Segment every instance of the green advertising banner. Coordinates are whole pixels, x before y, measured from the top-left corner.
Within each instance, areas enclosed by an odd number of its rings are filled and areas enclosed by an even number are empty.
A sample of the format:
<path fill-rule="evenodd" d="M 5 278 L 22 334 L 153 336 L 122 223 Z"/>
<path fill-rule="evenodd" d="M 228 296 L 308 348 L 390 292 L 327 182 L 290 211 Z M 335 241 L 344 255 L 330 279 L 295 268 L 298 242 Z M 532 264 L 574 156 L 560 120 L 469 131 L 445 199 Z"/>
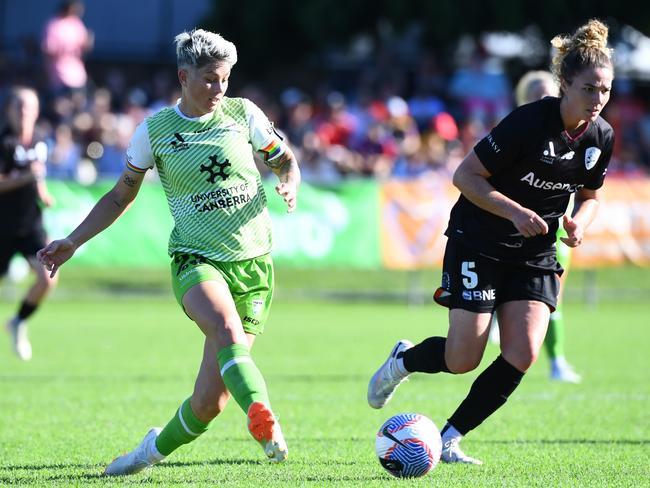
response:
<path fill-rule="evenodd" d="M 286 213 L 286 205 L 276 193 L 271 183 L 265 186 L 274 229 L 274 258 L 277 264 L 299 267 L 335 266 L 365 268 L 380 267 L 379 236 L 378 185 L 371 181 L 357 181 L 331 188 L 319 188 L 304 184 L 300 188 L 298 208 L 293 214 Z M 168 265 L 167 246 L 168 237 L 173 225 L 162 187 L 157 182 L 145 182 L 131 208 L 113 225 L 80 248 L 68 266 L 156 267 Z M 45 210 L 45 224 L 51 238 L 56 239 L 66 235 L 82 221 L 94 205 L 112 186 L 113 182 L 84 186 L 75 183 L 52 181 L 48 186 L 56 201 L 55 206 Z"/>
<path fill-rule="evenodd" d="M 86 266 L 147 267 L 166 266 L 169 261 L 167 254 L 167 241 L 173 222 L 168 210 L 162 186 L 156 184 L 145 184 L 130 209 L 110 227 L 95 237 L 76 252 L 75 256 L 66 266 Z M 75 183 L 52 181 L 47 184 L 56 201 L 54 206 L 45 210 L 44 215 L 46 228 L 51 239 L 56 239 L 67 235 L 84 219 L 98 200 L 113 187 L 113 182 L 100 183 L 90 186 L 85 186 Z"/>
<path fill-rule="evenodd" d="M 371 181 L 354 181 L 332 188 L 318 188 L 304 184 L 300 188 L 297 211 L 291 214 L 286 213 L 286 205 L 271 186 L 266 188 L 274 229 L 274 258 L 277 263 L 299 267 L 312 266 L 335 266 L 365 268 L 376 268 L 380 266 L 379 235 L 378 185 Z"/>

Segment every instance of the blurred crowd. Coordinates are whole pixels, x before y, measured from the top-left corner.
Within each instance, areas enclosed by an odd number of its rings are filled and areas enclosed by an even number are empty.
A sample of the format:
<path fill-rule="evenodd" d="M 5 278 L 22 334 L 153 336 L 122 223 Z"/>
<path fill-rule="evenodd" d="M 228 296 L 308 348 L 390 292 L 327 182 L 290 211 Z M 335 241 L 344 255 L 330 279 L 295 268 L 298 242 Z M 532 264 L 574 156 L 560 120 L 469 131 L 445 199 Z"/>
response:
<path fill-rule="evenodd" d="M 292 86 L 289 81 L 278 94 L 273 94 L 254 84 L 229 87 L 228 96 L 245 96 L 261 106 L 295 149 L 305 181 L 322 184 L 333 184 L 348 178 L 416 178 L 430 173 L 449 177 L 465 155 L 482 136 L 514 107 L 513 85 L 517 82 L 508 75 L 501 60 L 490 56 L 478 44 L 472 53 L 454 67 L 442 67 L 437 56 L 431 52 L 420 56 L 411 69 L 403 72 L 379 54 L 374 65 L 359 67 L 352 85 L 343 89 L 325 80 L 314 87 Z M 100 77 L 87 72 L 83 56 L 92 49 L 93 37 L 81 19 L 83 4 L 77 1 L 63 2 L 59 12 L 45 27 L 40 47 L 41 75 L 33 78 L 47 80 L 46 85 L 39 87 L 42 108 L 39 129 L 49 146 L 48 177 L 90 183 L 99 178 L 113 178 L 124 168 L 124 153 L 136 126 L 148 115 L 177 101 L 179 93 L 174 66 L 162 68 L 135 82 L 127 76 L 127 68 L 104 69 Z M 609 175 L 640 175 L 650 173 L 650 103 L 638 96 L 634 81 L 616 78 L 611 100 L 603 115 L 615 128 L 617 139 Z"/>

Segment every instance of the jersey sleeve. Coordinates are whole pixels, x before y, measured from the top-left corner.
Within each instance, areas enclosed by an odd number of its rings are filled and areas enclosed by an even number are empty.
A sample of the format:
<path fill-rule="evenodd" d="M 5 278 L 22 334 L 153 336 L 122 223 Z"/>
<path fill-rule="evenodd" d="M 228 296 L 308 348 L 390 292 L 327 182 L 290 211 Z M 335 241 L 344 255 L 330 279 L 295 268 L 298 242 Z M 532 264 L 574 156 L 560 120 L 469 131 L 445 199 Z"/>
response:
<path fill-rule="evenodd" d="M 254 150 L 263 154 L 264 161 L 269 167 L 273 167 L 273 162 L 286 152 L 288 147 L 282 136 L 278 134 L 273 125 L 259 107 L 249 100 L 244 99 L 250 135 L 251 144 Z"/>
<path fill-rule="evenodd" d="M 126 151 L 126 165 L 128 169 L 138 173 L 143 173 L 154 166 L 154 158 L 151 147 L 146 119 L 137 126 Z"/>
<path fill-rule="evenodd" d="M 603 185 L 609 164 L 613 151 L 615 137 L 613 130 L 610 129 L 604 136 L 605 143 L 598 161 L 590 175 L 584 186 L 586 189 L 595 190 L 599 189 Z"/>
<path fill-rule="evenodd" d="M 474 150 L 481 162 L 490 173 L 494 175 L 506 169 L 518 160 L 523 148 L 527 142 L 527 135 L 532 131 L 529 126 L 526 107 L 522 107 L 515 110 L 508 115 L 483 138 L 475 145 Z"/>

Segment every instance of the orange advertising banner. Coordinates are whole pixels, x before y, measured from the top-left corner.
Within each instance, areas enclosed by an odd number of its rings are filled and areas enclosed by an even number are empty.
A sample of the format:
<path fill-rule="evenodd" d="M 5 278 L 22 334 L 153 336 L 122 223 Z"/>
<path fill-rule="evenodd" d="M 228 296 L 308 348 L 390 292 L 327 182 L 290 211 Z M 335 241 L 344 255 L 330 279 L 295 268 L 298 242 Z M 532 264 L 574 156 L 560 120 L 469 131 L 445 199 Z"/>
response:
<path fill-rule="evenodd" d="M 447 224 L 450 210 L 458 197 L 458 191 L 446 177 L 431 177 L 424 179 L 409 181 L 390 181 L 382 184 L 379 192 L 381 217 L 380 222 L 381 256 L 383 266 L 393 269 L 415 269 L 441 266 L 446 240 L 444 234 Z M 573 251 L 572 267 L 589 267 L 608 266 L 630 263 L 650 267 L 650 178 L 631 179 L 609 178 L 600 191 L 601 204 L 596 218 L 587 231 L 583 244 Z"/>
<path fill-rule="evenodd" d="M 441 266 L 447 238 L 444 234 L 448 221 L 450 211 L 459 194 L 457 189 L 451 185 L 448 177 L 432 177 L 403 181 L 399 180 L 389 181 L 381 185 L 379 193 L 380 213 L 380 250 L 383 266 L 392 269 L 414 269 Z"/>
<path fill-rule="evenodd" d="M 587 230 L 583 244 L 573 251 L 572 265 L 578 267 L 589 267 L 606 266 L 630 263 L 650 267 L 650 178 L 625 179 L 621 178 L 606 179 L 599 193 L 601 203 L 596 217 Z"/>

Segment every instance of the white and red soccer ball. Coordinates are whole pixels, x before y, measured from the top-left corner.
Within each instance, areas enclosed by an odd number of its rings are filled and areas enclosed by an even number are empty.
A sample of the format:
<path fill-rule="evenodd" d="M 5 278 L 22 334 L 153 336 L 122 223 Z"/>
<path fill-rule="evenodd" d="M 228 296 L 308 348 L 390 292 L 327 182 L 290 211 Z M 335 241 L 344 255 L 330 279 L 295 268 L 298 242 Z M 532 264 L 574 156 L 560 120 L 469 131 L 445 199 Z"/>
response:
<path fill-rule="evenodd" d="M 382 466 L 392 475 L 399 478 L 411 478 L 423 476 L 436 466 L 440 459 L 441 451 L 441 437 L 435 424 L 428 418 L 422 415 L 414 413 L 401 413 L 390 418 L 382 425 L 377 433 L 375 446 L 377 455 Z"/>

